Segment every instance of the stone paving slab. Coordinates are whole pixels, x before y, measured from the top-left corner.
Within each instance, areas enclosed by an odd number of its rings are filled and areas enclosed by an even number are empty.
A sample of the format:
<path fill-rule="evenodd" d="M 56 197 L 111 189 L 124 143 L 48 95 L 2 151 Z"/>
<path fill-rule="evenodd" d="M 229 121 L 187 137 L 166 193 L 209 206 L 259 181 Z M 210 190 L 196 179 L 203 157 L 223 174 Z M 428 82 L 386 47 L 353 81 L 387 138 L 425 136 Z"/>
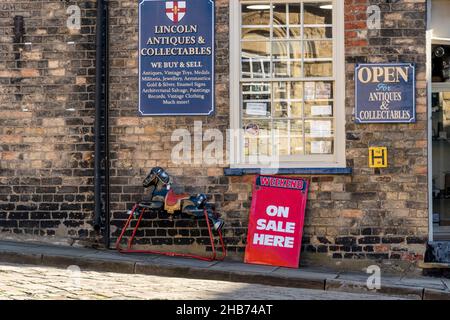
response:
<path fill-rule="evenodd" d="M 397 284 L 405 286 L 420 287 L 420 286 L 425 287 L 431 289 L 440 290 L 444 290 L 444 292 L 447 288 L 442 279 L 438 278 L 425 278 L 421 277 L 423 278 L 411 279 L 407 278 L 403 278 L 394 284 Z"/>
<path fill-rule="evenodd" d="M 42 264 L 50 266 L 63 266 L 67 267 L 73 265 L 78 266 L 81 268 L 91 270 L 99 270 L 109 272 L 113 272 L 134 273 L 135 265 L 136 262 L 133 260 L 122 260 L 104 259 L 100 259 L 81 257 L 64 255 L 51 255 L 43 254 L 42 259 Z"/>
<path fill-rule="evenodd" d="M 21 248 L 30 247 L 40 247 L 44 246 L 53 247 L 58 247 L 56 246 L 49 246 L 41 243 L 31 242 L 20 242 L 8 240 L 0 240 L 0 243 L 1 247 L 11 246 L 18 247 L 23 247 Z M 75 247 L 70 247 L 73 248 Z"/>
<path fill-rule="evenodd" d="M 61 256 L 82 257 L 92 254 L 96 254 L 100 252 L 99 251 L 94 249 L 84 248 L 72 247 L 64 248 L 66 247 L 46 246 L 38 246 L 36 247 L 25 247 L 24 249 L 28 251 L 33 251 L 31 252 L 39 251 L 44 252 L 49 255 Z M 17 246 L 15 247 L 10 247 L 13 248 L 17 248 Z M 0 247 L 3 249 L 3 246 Z"/>
<path fill-rule="evenodd" d="M 337 279 L 358 281 L 362 281 L 366 282 L 366 281 L 371 274 L 370 274 L 363 272 L 359 273 L 355 272 L 340 272 Z M 381 277 L 382 282 L 391 283 L 397 282 L 401 280 L 402 276 L 400 275 L 382 275 L 382 279 Z"/>
<path fill-rule="evenodd" d="M 327 280 L 337 278 L 338 274 L 330 272 L 312 271 L 304 270 L 300 273 L 295 269 L 283 268 L 279 268 L 270 273 L 275 276 L 279 276 L 287 279 L 287 280 L 290 285 L 297 286 L 314 289 L 321 289 L 325 290 L 325 285 Z"/>
<path fill-rule="evenodd" d="M 154 258 L 152 261 L 155 263 L 161 263 L 170 265 L 185 266 L 190 267 L 205 268 L 209 268 L 219 263 L 218 261 L 207 261 L 197 260 L 185 258 L 174 257 L 160 256 L 153 256 Z"/>
<path fill-rule="evenodd" d="M 171 277 L 171 276 L 176 277 L 180 277 L 182 276 L 188 278 L 195 278 L 204 279 L 204 277 L 198 275 L 198 270 L 204 270 L 197 268 L 193 268 L 194 272 L 191 272 L 190 268 L 185 266 L 167 265 L 157 264 L 145 262 L 137 262 L 134 269 L 134 273 L 138 274 L 147 275 L 153 275 Z M 227 279 L 222 276 L 218 276 L 217 278 L 211 278 L 214 280 L 218 280 L 222 279 L 226 281 Z M 207 273 L 202 273 L 203 275 Z"/>
<path fill-rule="evenodd" d="M 301 277 L 299 278 L 314 279 L 321 279 L 319 280 L 333 279 L 337 278 L 339 274 L 337 273 L 321 271 L 317 271 L 303 270 L 300 274 L 297 269 L 284 268 L 280 267 L 281 268 L 278 268 L 272 272 L 274 275 L 278 275 L 292 278 L 296 278 Z"/>
<path fill-rule="evenodd" d="M 21 263 L 37 264 L 38 265 L 42 263 L 42 254 L 38 252 L 35 252 L 13 251 L 9 249 L 4 250 L 0 248 L 0 262 Z"/>
<path fill-rule="evenodd" d="M 325 290 L 330 291 L 335 291 L 367 294 L 372 293 L 379 293 L 388 295 L 399 296 L 405 296 L 409 299 L 421 300 L 423 295 L 423 287 L 409 287 L 397 285 L 381 285 L 381 288 L 377 290 L 371 290 L 367 287 L 365 282 L 346 280 L 333 279 L 331 280 L 327 280 L 326 283 Z"/>
<path fill-rule="evenodd" d="M 10 245 L 9 243 L 5 245 L 1 245 L 1 250 L 4 251 L 10 252 L 27 253 L 34 253 L 43 251 L 40 246 L 31 246 L 33 247 L 25 246 Z"/>
<path fill-rule="evenodd" d="M 390 275 L 382 275 L 381 280 L 381 284 L 384 285 L 402 286 L 409 287 L 426 287 L 431 289 L 440 290 L 447 290 L 442 278 L 422 277 L 410 278 L 399 275 L 398 276 Z M 366 282 L 369 275 L 364 273 L 345 272 L 339 274 L 337 278 L 340 280 L 353 281 Z"/>
<path fill-rule="evenodd" d="M 347 281 L 354 282 L 358 282 L 364 284 L 366 284 L 368 279 L 371 275 L 371 274 L 364 273 L 348 272 L 341 272 L 336 279 L 344 283 L 349 282 Z M 382 273 L 381 278 L 381 286 L 408 286 L 408 284 L 402 284 L 401 282 L 402 276 L 400 275 L 383 275 Z M 417 287 L 417 284 L 416 286 L 413 287 Z"/>
<path fill-rule="evenodd" d="M 64 268 L 73 265 L 79 266 L 83 270 L 89 270 L 170 277 L 175 277 L 195 279 L 206 279 L 298 288 L 318 289 L 327 291 L 346 292 L 365 294 L 374 294 L 366 287 L 366 280 L 369 275 L 364 273 L 341 273 L 311 268 L 293 269 L 259 265 L 254 265 L 228 261 L 222 262 L 208 262 L 184 258 L 155 255 L 133 254 L 121 254 L 115 251 L 88 249 L 27 243 L 16 243 L 0 241 L 0 261 L 13 263 L 43 265 Z M 424 277 L 416 277 L 382 276 L 382 288 L 374 293 L 417 299 L 445 299 L 450 293 L 450 284 L 447 279 Z"/>
<path fill-rule="evenodd" d="M 269 266 L 261 265 L 246 264 L 242 263 L 224 262 L 220 262 L 211 267 L 212 270 L 218 270 L 231 271 L 242 272 L 263 273 L 268 273 L 272 272 L 278 268 L 278 267 Z"/>
<path fill-rule="evenodd" d="M 441 290 L 437 290 L 425 288 L 424 291 L 423 301 L 424 300 L 450 300 L 450 293 L 446 292 L 444 292 Z"/>
<path fill-rule="evenodd" d="M 141 255 L 137 255 L 121 254 L 114 252 L 97 251 L 95 252 L 94 252 L 84 256 L 84 258 L 89 259 L 107 260 L 120 261 L 135 261 L 133 262 L 142 261 L 147 261 L 156 259 L 157 257 L 154 256 L 150 257 Z"/>

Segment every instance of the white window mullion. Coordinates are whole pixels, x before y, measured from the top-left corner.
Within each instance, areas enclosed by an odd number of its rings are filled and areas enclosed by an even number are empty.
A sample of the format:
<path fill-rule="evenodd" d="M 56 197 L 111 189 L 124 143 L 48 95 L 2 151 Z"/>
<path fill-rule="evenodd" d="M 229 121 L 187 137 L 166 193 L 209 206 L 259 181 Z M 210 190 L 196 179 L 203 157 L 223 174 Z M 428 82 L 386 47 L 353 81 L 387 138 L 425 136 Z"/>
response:
<path fill-rule="evenodd" d="M 304 3 L 302 3 L 301 6 L 300 13 L 301 33 L 300 37 L 301 45 L 301 51 L 302 49 L 301 55 L 302 61 L 301 65 L 302 77 L 306 76 L 305 75 L 305 52 L 304 31 Z M 303 102 L 302 107 L 302 129 L 301 127 L 303 151 L 302 154 L 306 156 L 306 141 L 305 120 L 305 85 L 304 87 L 305 82 L 302 82 L 302 91 L 303 89 L 302 98 Z"/>

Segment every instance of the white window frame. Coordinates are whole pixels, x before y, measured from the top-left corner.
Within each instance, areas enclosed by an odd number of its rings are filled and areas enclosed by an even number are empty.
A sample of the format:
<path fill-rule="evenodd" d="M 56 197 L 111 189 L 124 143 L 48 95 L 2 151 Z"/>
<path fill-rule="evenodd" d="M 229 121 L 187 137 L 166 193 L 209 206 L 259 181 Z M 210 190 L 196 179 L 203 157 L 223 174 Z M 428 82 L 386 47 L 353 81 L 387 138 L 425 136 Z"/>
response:
<path fill-rule="evenodd" d="M 340 0 L 301 0 L 304 2 L 333 2 L 333 70 L 334 74 L 331 81 L 335 82 L 334 99 L 334 126 L 335 130 L 334 151 L 334 155 L 321 155 L 305 156 L 306 160 L 284 161 L 277 164 L 281 168 L 346 168 L 346 157 L 345 120 L 346 113 L 345 106 L 345 64 L 344 1 Z M 241 103 L 240 85 L 241 59 L 241 39 L 240 34 L 241 12 L 240 5 L 243 3 L 253 3 L 270 2 L 267 0 L 255 0 L 251 1 L 245 0 L 230 0 L 230 76 L 230 128 L 234 131 L 240 129 Z M 270 168 L 270 165 L 257 165 L 245 163 L 239 158 L 243 154 L 242 139 L 238 138 L 232 138 L 230 142 L 230 159 L 236 159 L 231 161 L 230 168 Z M 276 3 L 289 3 L 295 2 L 295 0 L 272 0 Z M 315 79 L 311 77 L 311 81 Z"/>

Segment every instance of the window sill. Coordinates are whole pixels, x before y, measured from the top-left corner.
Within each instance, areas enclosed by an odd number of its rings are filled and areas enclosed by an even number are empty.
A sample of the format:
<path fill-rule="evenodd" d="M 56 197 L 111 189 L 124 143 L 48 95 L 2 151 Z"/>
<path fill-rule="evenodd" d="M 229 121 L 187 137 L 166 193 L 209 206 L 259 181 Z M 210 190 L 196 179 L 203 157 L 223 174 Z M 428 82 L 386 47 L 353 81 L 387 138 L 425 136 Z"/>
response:
<path fill-rule="evenodd" d="M 281 168 L 277 170 L 276 174 L 283 175 L 295 175 L 299 174 L 310 175 L 352 175 L 352 168 Z M 224 170 L 225 176 L 239 176 L 255 174 L 263 174 L 267 170 L 268 174 L 273 174 L 275 169 L 246 168 L 228 168 Z"/>

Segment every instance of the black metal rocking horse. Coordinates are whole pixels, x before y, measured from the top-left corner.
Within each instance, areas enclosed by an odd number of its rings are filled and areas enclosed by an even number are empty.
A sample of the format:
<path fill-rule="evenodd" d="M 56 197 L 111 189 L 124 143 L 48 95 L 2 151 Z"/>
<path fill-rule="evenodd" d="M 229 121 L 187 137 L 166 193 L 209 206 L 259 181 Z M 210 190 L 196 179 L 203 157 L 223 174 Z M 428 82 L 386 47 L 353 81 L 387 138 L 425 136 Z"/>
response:
<path fill-rule="evenodd" d="M 172 256 L 181 256 L 195 258 L 209 261 L 216 260 L 222 260 L 226 255 L 226 251 L 222 235 L 222 229 L 224 222 L 215 211 L 213 206 L 207 202 L 207 197 L 203 194 L 192 196 L 186 193 L 180 194 L 176 194 L 171 187 L 172 183 L 170 176 L 162 167 L 154 167 L 144 180 L 142 185 L 146 188 L 151 188 L 150 200 L 148 201 L 137 203 L 129 213 L 129 217 L 117 241 L 116 246 L 117 250 L 123 253 L 147 253 L 162 254 Z M 132 249 L 133 241 L 135 237 L 141 221 L 146 211 L 159 211 L 163 210 L 169 214 L 171 219 L 176 213 L 181 213 L 196 218 L 205 218 L 207 224 L 212 250 L 212 256 L 206 257 L 189 254 L 185 254 L 147 250 L 138 250 Z M 127 249 L 121 248 L 120 244 L 123 237 L 133 218 L 138 218 L 138 221 L 128 241 Z M 217 258 L 216 249 L 214 243 L 214 239 L 211 227 L 218 233 L 221 246 L 222 256 L 220 259 Z"/>

